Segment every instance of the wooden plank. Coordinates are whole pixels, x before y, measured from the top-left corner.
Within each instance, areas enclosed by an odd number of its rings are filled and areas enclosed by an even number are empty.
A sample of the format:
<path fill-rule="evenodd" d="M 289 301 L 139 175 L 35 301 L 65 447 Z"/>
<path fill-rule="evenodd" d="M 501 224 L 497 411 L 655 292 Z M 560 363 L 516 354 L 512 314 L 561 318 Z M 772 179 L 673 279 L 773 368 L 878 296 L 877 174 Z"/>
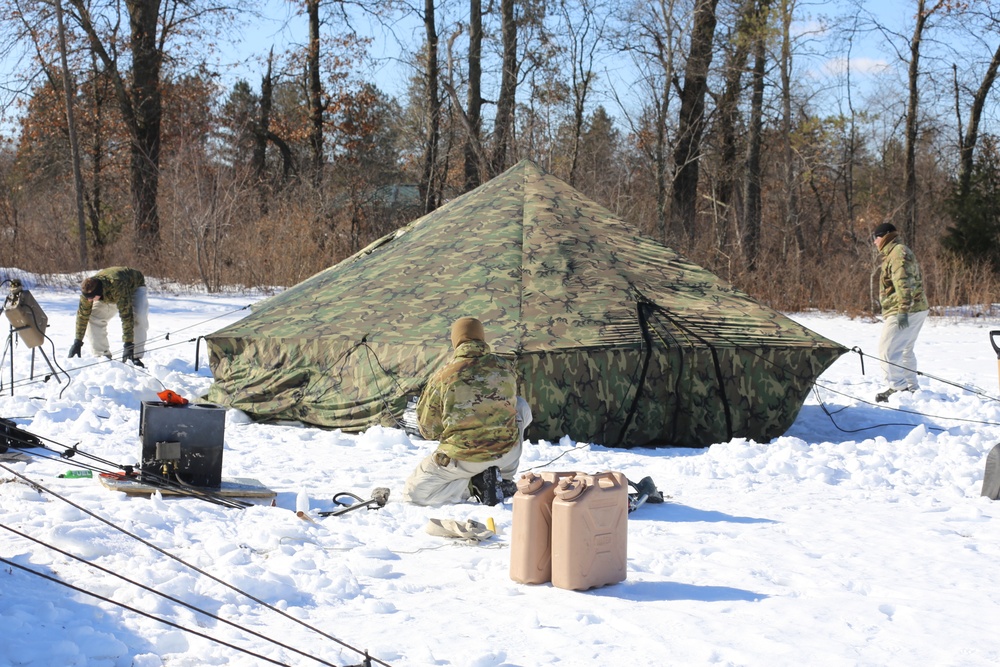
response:
<path fill-rule="evenodd" d="M 223 478 L 220 487 L 192 487 L 195 492 L 201 492 L 225 497 L 274 499 L 277 494 L 265 486 L 258 480 L 250 478 Z M 149 496 L 157 490 L 164 496 L 190 496 L 183 489 L 170 487 L 166 488 L 143 482 L 133 478 L 124 479 L 99 475 L 102 485 L 111 490 L 123 492 L 129 495 Z"/>

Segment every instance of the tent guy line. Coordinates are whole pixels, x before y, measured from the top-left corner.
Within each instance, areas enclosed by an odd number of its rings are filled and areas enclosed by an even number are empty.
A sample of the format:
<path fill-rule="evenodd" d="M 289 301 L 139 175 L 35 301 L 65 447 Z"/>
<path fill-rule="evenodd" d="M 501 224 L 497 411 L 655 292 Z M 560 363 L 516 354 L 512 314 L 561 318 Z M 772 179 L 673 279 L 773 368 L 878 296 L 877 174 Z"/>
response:
<path fill-rule="evenodd" d="M 972 394 L 991 401 L 1000 402 L 1000 397 L 994 396 L 978 388 L 974 388 L 937 376 L 893 362 L 863 352 L 859 346 L 854 346 L 850 351 L 858 354 L 861 361 L 862 369 L 862 375 L 864 375 L 864 358 L 866 357 L 891 366 L 916 373 L 919 376 L 929 378 L 957 388 Z"/>
<path fill-rule="evenodd" d="M 122 608 L 166 625 L 203 638 L 240 652 L 283 667 L 293 667 L 292 665 L 278 661 L 263 655 L 213 637 L 205 633 L 185 627 L 177 623 L 161 618 L 132 606 L 119 602 L 107 597 L 72 584 L 52 576 L 27 567 L 4 557 L 0 557 L 0 562 L 46 580 L 80 593 Z"/>
<path fill-rule="evenodd" d="M 78 455 L 92 460 L 107 467 L 103 468 L 76 460 L 69 464 L 73 467 L 82 468 L 104 475 L 127 477 L 132 475 L 135 465 L 119 464 L 100 458 L 80 449 L 78 443 L 68 448 L 52 439 L 35 434 L 29 434 L 39 440 L 44 440 L 64 448 L 62 452 L 39 442 L 32 442 L 8 432 L 6 436 L 10 441 L 18 441 L 23 445 L 19 450 L 27 455 L 50 460 L 69 460 Z M 150 484 L 172 492 L 178 495 L 183 495 L 233 509 L 244 509 L 252 504 L 240 500 L 215 493 L 205 488 L 184 484 L 158 474 L 150 469 L 143 473 L 144 481 Z M 58 458 L 31 451 L 33 447 L 39 447 L 45 450 L 59 455 Z"/>
<path fill-rule="evenodd" d="M 220 578 L 198 567 L 187 562 L 181 558 L 71 500 L 47 487 L 33 480 L 0 462 L 0 468 L 40 490 L 56 498 L 115 530 L 135 540 L 156 552 L 252 601 L 273 612 L 298 624 L 343 647 L 368 658 L 367 652 L 361 650 L 280 609 Z M 392 667 L 374 657 L 369 659 L 385 667 Z"/>
<path fill-rule="evenodd" d="M 223 623 L 325 665 L 337 666 L 303 651 L 257 632 L 248 627 L 226 619 L 178 598 L 161 592 L 152 587 L 90 561 L 0 522 L 0 528 L 47 549 L 147 591 L 166 600 Z M 74 589 L 132 611 L 137 611 L 125 604 L 100 596 L 77 586 Z M 185 631 L 202 636 L 196 631 L 166 621 L 159 617 L 149 615 L 149 617 Z M 222 644 L 244 652 L 241 648 L 227 644 Z M 25 568 L 34 574 L 42 574 Z"/>

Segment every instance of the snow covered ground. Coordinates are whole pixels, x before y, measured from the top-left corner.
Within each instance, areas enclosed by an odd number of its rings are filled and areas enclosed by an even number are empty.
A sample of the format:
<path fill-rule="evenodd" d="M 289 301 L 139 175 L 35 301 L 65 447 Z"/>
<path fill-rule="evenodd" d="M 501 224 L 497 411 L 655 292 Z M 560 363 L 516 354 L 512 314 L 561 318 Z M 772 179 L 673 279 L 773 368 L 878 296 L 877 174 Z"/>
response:
<path fill-rule="evenodd" d="M 292 424 L 257 425 L 236 410 L 226 413 L 223 476 L 255 478 L 277 493 L 276 502 L 236 510 L 193 499 L 133 497 L 104 488 L 97 479 L 60 478 L 77 459 L 0 460 L 0 558 L 79 588 L 75 591 L 3 561 L 0 565 L 0 665 L 127 667 L 290 664 L 357 665 L 367 649 L 374 665 L 479 667 L 561 665 L 996 665 L 1000 660 L 1000 504 L 980 497 L 986 454 L 1000 439 L 997 365 L 988 335 L 996 320 L 931 318 L 916 347 L 924 376 L 919 394 L 894 396 L 887 408 L 873 404 L 881 376 L 872 359 L 848 353 L 823 375 L 790 432 L 768 444 L 736 440 L 701 449 L 614 450 L 569 440 L 529 443 L 520 470 L 618 470 L 634 481 L 648 475 L 669 498 L 665 504 L 643 506 L 629 516 L 627 581 L 586 592 L 517 584 L 509 578 L 511 505 L 422 508 L 397 501 L 404 479 L 433 445 L 384 427 L 353 435 Z M 0 365 L 0 413 L 61 450 L 71 446 L 110 462 L 130 465 L 140 458 L 139 405 L 167 387 L 189 398 L 202 394 L 211 383 L 204 343 L 196 370 L 195 339 L 243 316 L 254 298 L 151 288 L 151 349 L 144 370 L 88 357 L 68 360 L 77 295 L 71 288 L 36 288 L 29 275 L 26 283 L 49 317 L 49 359 L 70 371 L 73 381 L 26 383 L 32 353 L 18 342 Z M 793 317 L 841 344 L 875 354 L 880 324 L 811 312 Z M 476 545 L 433 536 L 424 531 L 430 518 L 494 520 L 498 537 Z M 392 490 L 386 507 L 320 519 L 338 491 L 368 497 L 376 486 Z M 110 574 L 114 572 L 175 599 L 169 600 Z M 36 379 L 48 370 L 42 356 L 35 356 Z M 295 516 L 305 501 L 315 523 Z M 168 625 L 118 605 L 126 605 L 174 624 Z M 121 331 L 115 319 L 110 328 L 113 346 Z M 11 392 L 10 361 L 17 379 Z"/>

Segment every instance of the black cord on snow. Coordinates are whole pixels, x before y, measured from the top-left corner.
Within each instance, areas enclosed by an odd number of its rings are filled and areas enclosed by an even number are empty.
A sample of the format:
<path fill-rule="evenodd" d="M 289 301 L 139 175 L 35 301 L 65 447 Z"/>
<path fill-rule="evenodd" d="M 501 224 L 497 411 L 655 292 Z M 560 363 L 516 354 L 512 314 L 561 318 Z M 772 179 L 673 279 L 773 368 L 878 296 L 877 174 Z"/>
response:
<path fill-rule="evenodd" d="M 879 362 L 914 373 L 919 376 L 935 380 L 944 384 L 955 387 L 972 394 L 991 401 L 1000 402 L 1000 398 L 986 393 L 982 390 L 957 383 L 915 369 L 911 369 L 907 367 L 863 352 L 860 347 L 856 346 L 850 349 L 859 355 L 862 367 L 862 375 L 864 375 L 864 359 L 866 356 Z"/>
<path fill-rule="evenodd" d="M 938 415 L 912 410 L 873 403 L 869 401 L 838 390 L 817 381 L 815 384 L 823 386 L 825 390 L 835 393 L 876 408 L 884 410 L 889 410 L 933 419 L 948 420 L 990 426 L 1000 426 L 1000 422 L 995 422 L 942 415 Z M 885 424 L 888 426 L 903 425 L 916 426 L 916 424 Z M 938 428 L 937 430 L 947 430 Z"/>
<path fill-rule="evenodd" d="M 260 654 L 213 637 L 205 633 L 185 627 L 181 625 L 154 615 L 131 606 L 74 585 L 54 577 L 32 569 L 3 557 L 0 557 L 1 562 L 70 589 L 122 608 L 166 625 L 203 638 L 240 652 L 260 659 L 273 664 L 285 667 L 293 667 L 287 663 L 283 663 Z"/>
<path fill-rule="evenodd" d="M 117 464 L 90 454 L 78 448 L 78 444 L 65 449 L 61 452 L 42 443 L 35 443 L 13 435 L 7 435 L 10 440 L 19 442 L 29 447 L 21 450 L 25 454 L 48 460 L 70 459 L 78 455 L 96 461 L 112 469 L 103 469 L 88 463 L 76 461 L 72 464 L 76 467 L 87 469 L 100 474 L 117 474 L 120 470 L 128 474 L 133 470 L 133 466 Z M 188 484 L 179 478 L 175 481 L 152 471 L 144 471 L 142 481 L 155 488 L 172 491 L 178 495 L 199 499 L 217 505 L 233 509 L 244 509 L 252 504 L 229 497 Z M 58 458 L 37 453 L 29 450 L 36 447 L 59 454 Z M 52 439 L 34 434 L 30 434 L 39 439 L 55 443 Z"/>
<path fill-rule="evenodd" d="M 361 655 L 363 651 L 354 647 L 331 635 L 305 622 L 251 594 L 238 588 L 232 584 L 189 563 L 177 556 L 106 519 L 78 504 L 42 485 L 29 479 L 24 475 L 1 463 L 0 467 L 18 478 L 35 485 L 43 491 L 62 501 L 104 524 L 141 543 L 151 549 L 212 580 L 258 604 L 334 642 L 343 647 Z M 377 659 L 372 660 L 385 667 L 392 667 Z"/>
<path fill-rule="evenodd" d="M 336 666 L 301 650 L 288 645 L 259 633 L 247 627 L 221 617 L 178 598 L 161 592 L 150 586 L 129 578 L 110 569 L 89 561 L 79 556 L 6 525 L 0 522 L 0 527 L 14 534 L 66 557 L 77 561 L 87 566 L 131 584 L 153 594 L 234 628 L 316 661 L 322 664 Z"/>

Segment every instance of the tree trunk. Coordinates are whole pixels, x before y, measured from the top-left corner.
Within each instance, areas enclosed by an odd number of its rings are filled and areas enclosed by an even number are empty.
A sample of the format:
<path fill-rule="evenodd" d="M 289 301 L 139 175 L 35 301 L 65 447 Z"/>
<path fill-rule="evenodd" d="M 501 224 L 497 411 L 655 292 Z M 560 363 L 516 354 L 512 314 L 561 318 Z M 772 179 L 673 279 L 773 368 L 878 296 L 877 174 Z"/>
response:
<path fill-rule="evenodd" d="M 483 37 L 481 0 L 470 0 L 469 48 L 468 71 L 467 116 L 471 135 L 467 138 L 464 148 L 464 190 L 469 191 L 480 185 L 482 180 L 482 169 L 477 148 L 481 141 L 481 109 L 482 105 L 481 88 L 482 68 L 481 70 L 482 41 Z"/>
<path fill-rule="evenodd" d="M 784 210 L 785 230 L 794 236 L 797 254 L 800 259 L 805 251 L 805 238 L 799 219 L 797 173 L 795 167 L 795 158 L 791 138 L 793 130 L 791 95 L 791 73 L 792 61 L 790 28 L 795 0 L 781 0 L 782 37 L 780 66 L 782 107 L 782 143 L 784 167 L 784 183 L 785 191 Z"/>
<path fill-rule="evenodd" d="M 320 75 L 320 30 L 319 7 L 320 0 L 307 0 L 307 7 L 309 31 L 309 42 L 307 56 L 307 67 L 310 129 L 309 140 L 312 158 L 312 167 L 311 172 L 313 184 L 318 186 L 322 181 L 324 165 L 324 148 L 323 123 L 324 105 L 322 99 L 322 89 Z"/>
<path fill-rule="evenodd" d="M 766 33 L 759 29 L 754 39 L 754 66 L 752 77 L 751 107 L 748 128 L 747 153 L 742 242 L 745 266 L 748 271 L 753 272 L 757 269 L 761 223 L 761 158 L 763 119 L 763 95 L 765 83 L 766 53 Z M 764 16 L 766 0 L 761 4 L 758 16 Z"/>
<path fill-rule="evenodd" d="M 441 105 L 438 88 L 439 67 L 438 58 L 438 38 L 436 24 L 434 0 L 425 0 L 424 22 L 426 38 L 425 82 L 426 88 L 425 133 L 425 141 L 423 161 L 423 171 L 420 186 L 423 203 L 423 213 L 429 213 L 437 208 L 435 174 L 439 139 L 440 111 Z"/>
<path fill-rule="evenodd" d="M 253 121 L 253 128 L 254 143 L 251 158 L 251 170 L 254 178 L 258 185 L 262 183 L 265 178 L 267 134 L 270 130 L 270 114 L 273 102 L 273 90 L 272 71 L 273 49 L 268 58 L 266 71 L 261 81 L 261 94 L 257 116 Z"/>
<path fill-rule="evenodd" d="M 734 208 L 741 199 L 737 193 L 739 168 L 738 161 L 738 139 L 736 132 L 739 116 L 739 106 L 742 90 L 742 77 L 745 70 L 749 54 L 748 46 L 751 38 L 751 20 L 758 0 L 744 0 L 732 41 L 732 49 L 729 53 L 724 70 L 724 89 L 717 103 L 717 112 L 719 128 L 720 160 L 720 174 L 718 190 L 716 197 L 716 206 L 720 213 L 716 221 L 716 246 L 718 250 L 725 252 L 730 242 L 729 233 L 738 217 Z"/>
<path fill-rule="evenodd" d="M 978 139 L 978 129 L 980 124 L 985 101 L 994 84 L 1000 64 L 1000 45 L 998 45 L 981 83 L 973 98 L 965 133 L 961 140 L 960 147 L 959 184 L 959 196 L 965 198 L 969 193 L 974 161 L 974 153 Z"/>
<path fill-rule="evenodd" d="M 253 119 L 253 130 L 254 144 L 251 159 L 251 170 L 254 186 L 257 192 L 259 209 L 263 215 L 268 209 L 268 190 L 266 180 L 266 152 L 270 127 L 270 117 L 273 101 L 273 85 L 272 74 L 273 48 L 268 57 L 266 72 L 261 81 L 261 94 L 257 118 Z"/>
<path fill-rule="evenodd" d="M 101 75 L 98 69 L 96 54 L 91 51 L 92 65 L 92 91 L 94 103 L 93 115 L 94 119 L 94 128 L 90 143 L 91 173 L 91 182 L 87 200 L 87 210 L 89 223 L 95 255 L 93 259 L 97 262 L 102 262 L 106 240 L 100 226 L 101 218 L 102 196 L 103 141 L 102 134 L 103 124 L 104 92 L 102 88 Z"/>
<path fill-rule="evenodd" d="M 713 54 L 713 42 L 716 23 L 716 9 L 718 0 L 697 0 L 694 11 L 690 49 L 685 69 L 685 78 L 681 94 L 681 104 L 678 122 L 678 138 L 673 151 L 674 164 L 673 199 L 671 213 L 672 233 L 685 233 L 690 244 L 694 239 L 697 190 L 699 178 L 700 145 L 705 126 L 704 100 L 707 89 L 707 77 Z"/>
<path fill-rule="evenodd" d="M 666 245 L 668 241 L 668 207 L 667 203 L 668 195 L 668 152 L 666 132 L 666 115 L 669 98 L 669 82 L 664 86 L 660 99 L 656 104 L 657 108 L 656 126 L 655 133 L 654 162 L 656 185 L 656 214 L 657 238 Z"/>
<path fill-rule="evenodd" d="M 577 173 L 580 156 L 586 106 L 591 85 L 594 79 L 593 64 L 597 46 L 602 37 L 601 27 L 596 25 L 598 18 L 587 0 L 583 0 L 577 8 L 569 8 L 564 1 L 560 3 L 565 28 L 570 40 L 571 82 L 571 91 L 573 98 L 573 133 L 569 172 L 569 185 L 577 187 Z"/>
<path fill-rule="evenodd" d="M 74 178 L 75 200 L 78 226 L 80 271 L 85 271 L 88 267 L 88 256 L 87 239 L 83 197 L 84 187 L 81 169 L 80 147 L 77 133 L 74 109 L 74 86 L 71 82 L 68 61 L 62 5 L 62 0 L 54 0 L 55 12 L 57 20 L 58 40 L 62 72 L 69 139 L 71 150 L 72 167 Z"/>
<path fill-rule="evenodd" d="M 515 21 L 515 0 L 500 0 L 501 18 L 502 52 L 503 50 L 501 85 L 498 97 L 494 131 L 493 153 L 491 163 L 491 177 L 500 174 L 507 166 L 509 144 L 512 140 L 513 132 L 515 97 L 518 71 L 517 54 L 517 27 Z"/>
<path fill-rule="evenodd" d="M 136 250 L 141 255 L 156 257 L 159 252 L 158 186 L 161 140 L 162 103 L 160 84 L 162 53 L 157 40 L 157 24 L 161 0 L 126 0 L 130 18 L 130 42 L 132 61 L 131 109 L 134 113 L 133 138 L 130 165 L 132 199 L 136 237 Z"/>
<path fill-rule="evenodd" d="M 945 0 L 938 0 L 931 8 L 927 9 L 925 0 L 917 0 L 916 22 L 910 42 L 910 59 L 908 69 L 908 101 L 905 125 L 904 190 L 904 213 L 908 242 L 911 247 L 915 247 L 919 244 L 917 236 L 918 230 L 917 192 L 916 175 L 916 146 L 918 139 L 919 92 L 918 87 L 920 51 L 925 27 L 930 16 L 943 6 Z"/>

